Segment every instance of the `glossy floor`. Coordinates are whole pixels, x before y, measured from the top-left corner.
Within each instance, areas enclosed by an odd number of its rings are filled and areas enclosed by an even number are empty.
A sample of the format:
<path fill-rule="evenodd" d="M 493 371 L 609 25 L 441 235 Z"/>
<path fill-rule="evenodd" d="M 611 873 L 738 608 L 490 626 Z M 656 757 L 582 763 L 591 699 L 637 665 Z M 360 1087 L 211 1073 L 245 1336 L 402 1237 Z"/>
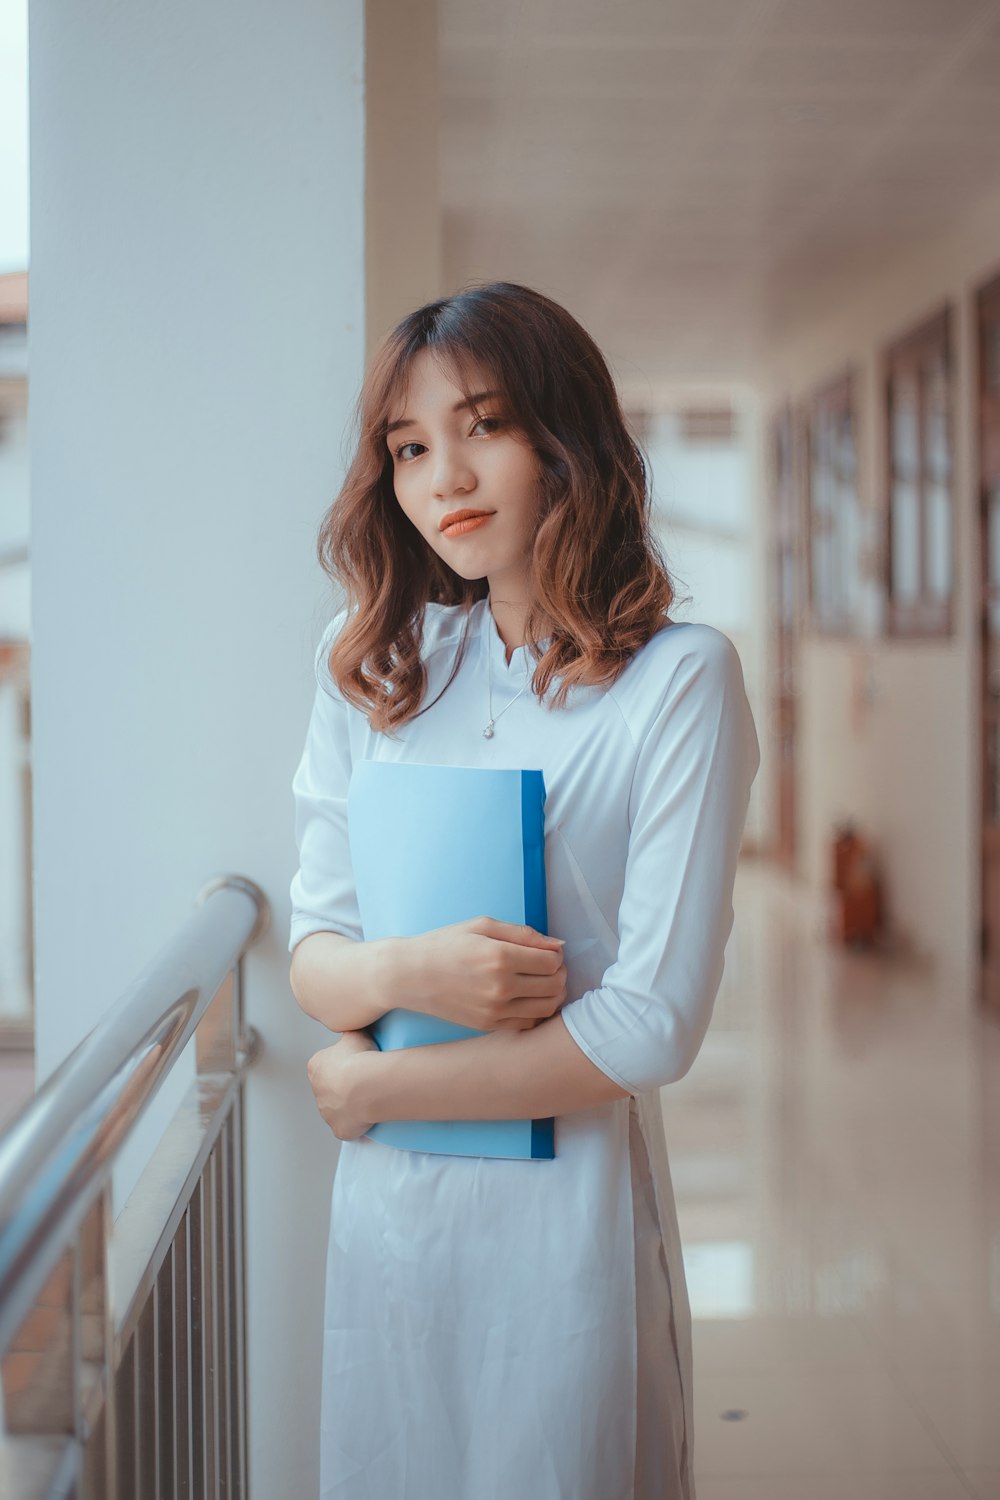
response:
<path fill-rule="evenodd" d="M 664 1111 L 694 1319 L 696 1472 L 701 1500 L 1000 1500 L 1000 1026 L 981 1018 L 961 985 L 907 964 L 830 947 L 819 908 L 768 866 L 742 864 L 735 899 L 737 917 L 712 1027 L 689 1075 L 664 1092 Z"/>

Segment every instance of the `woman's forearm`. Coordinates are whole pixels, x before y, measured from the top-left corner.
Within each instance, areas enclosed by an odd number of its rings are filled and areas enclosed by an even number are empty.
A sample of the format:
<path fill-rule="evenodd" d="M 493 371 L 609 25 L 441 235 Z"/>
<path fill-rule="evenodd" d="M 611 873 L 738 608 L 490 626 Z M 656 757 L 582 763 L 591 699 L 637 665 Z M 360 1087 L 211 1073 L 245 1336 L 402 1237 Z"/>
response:
<path fill-rule="evenodd" d="M 390 1052 L 367 1052 L 352 1060 L 358 1114 L 371 1122 L 414 1119 L 437 1120 L 542 1118 L 570 1113 L 629 1095 L 586 1056 L 557 1014 L 536 1026 L 522 1031 L 502 1030 L 457 1041 L 408 1048 Z"/>
<path fill-rule="evenodd" d="M 320 931 L 305 937 L 294 949 L 289 977 L 292 993 L 303 1011 L 333 1031 L 362 1030 L 380 1018 L 392 1005 L 404 978 L 413 968 L 409 938 L 390 937 L 364 942 L 334 932 Z"/>

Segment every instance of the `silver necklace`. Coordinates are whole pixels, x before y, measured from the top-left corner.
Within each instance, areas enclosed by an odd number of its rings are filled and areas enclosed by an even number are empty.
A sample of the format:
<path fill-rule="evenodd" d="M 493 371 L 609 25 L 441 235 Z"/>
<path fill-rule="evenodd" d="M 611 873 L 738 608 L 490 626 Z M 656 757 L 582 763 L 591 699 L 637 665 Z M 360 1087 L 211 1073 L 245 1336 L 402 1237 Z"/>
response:
<path fill-rule="evenodd" d="M 488 684 L 490 720 L 482 732 L 483 737 L 490 738 L 494 737 L 494 726 L 496 721 L 513 703 L 530 684 L 529 678 L 505 707 L 494 716 L 492 710 L 492 639 L 488 639 L 487 646 Z M 489 619 L 487 628 L 491 633 L 495 628 L 488 596 L 487 595 L 486 608 Z"/>

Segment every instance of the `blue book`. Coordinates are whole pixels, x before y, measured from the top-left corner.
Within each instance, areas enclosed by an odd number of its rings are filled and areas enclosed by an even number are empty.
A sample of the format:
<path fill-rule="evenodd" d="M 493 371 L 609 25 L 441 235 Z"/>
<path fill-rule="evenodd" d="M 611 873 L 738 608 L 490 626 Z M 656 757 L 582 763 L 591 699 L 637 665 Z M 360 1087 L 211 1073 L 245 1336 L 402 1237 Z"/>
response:
<path fill-rule="evenodd" d="M 544 856 L 544 779 L 541 770 L 460 767 L 365 760 L 354 764 L 347 797 L 348 831 L 354 880 L 365 941 L 418 934 L 483 914 L 547 932 Z M 554 1118 L 377 1122 L 368 1133 L 371 1138 L 396 1147 L 437 1153 L 525 1159 L 554 1157 Z M 446 1042 L 488 1033 L 403 1008 L 393 1008 L 367 1029 L 381 1051 Z"/>

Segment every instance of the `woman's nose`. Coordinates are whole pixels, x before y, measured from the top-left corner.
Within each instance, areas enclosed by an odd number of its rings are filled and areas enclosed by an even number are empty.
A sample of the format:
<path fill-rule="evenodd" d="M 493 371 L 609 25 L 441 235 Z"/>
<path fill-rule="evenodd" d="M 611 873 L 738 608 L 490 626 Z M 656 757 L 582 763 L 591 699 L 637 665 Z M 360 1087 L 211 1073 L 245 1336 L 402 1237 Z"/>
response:
<path fill-rule="evenodd" d="M 453 449 L 446 445 L 438 450 L 432 469 L 432 493 L 435 498 L 447 498 L 456 493 L 466 493 L 475 487 L 475 477 L 468 463 Z"/>

